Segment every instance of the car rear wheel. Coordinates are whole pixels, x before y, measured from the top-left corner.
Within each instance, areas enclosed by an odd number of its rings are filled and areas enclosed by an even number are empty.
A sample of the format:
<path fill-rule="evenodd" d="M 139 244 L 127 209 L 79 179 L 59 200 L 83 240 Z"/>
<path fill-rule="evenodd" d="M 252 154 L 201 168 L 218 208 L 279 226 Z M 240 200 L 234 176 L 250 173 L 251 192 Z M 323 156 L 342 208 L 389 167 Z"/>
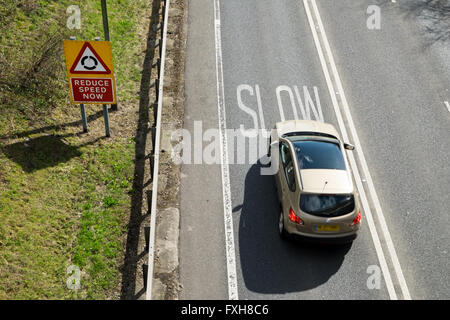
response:
<path fill-rule="evenodd" d="M 278 228 L 279 234 L 281 238 L 286 239 L 287 237 L 287 233 L 284 226 L 284 218 L 282 209 L 281 208 L 278 223 Z"/>

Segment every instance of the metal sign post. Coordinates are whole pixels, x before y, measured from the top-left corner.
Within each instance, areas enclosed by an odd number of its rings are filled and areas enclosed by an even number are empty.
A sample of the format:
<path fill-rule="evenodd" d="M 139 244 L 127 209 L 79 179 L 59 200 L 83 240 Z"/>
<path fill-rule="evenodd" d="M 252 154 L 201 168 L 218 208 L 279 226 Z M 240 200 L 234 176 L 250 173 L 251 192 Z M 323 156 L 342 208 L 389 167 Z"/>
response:
<path fill-rule="evenodd" d="M 106 0 L 101 0 L 102 13 L 103 23 L 104 35 L 105 41 L 110 41 L 109 25 L 108 22 L 107 5 Z M 116 110 L 118 109 L 117 104 L 112 104 L 111 106 L 111 110 Z"/>
<path fill-rule="evenodd" d="M 103 24 L 105 41 L 110 41 L 109 31 L 108 18 L 107 11 L 107 7 L 106 0 L 101 0 L 102 14 L 103 20 Z"/>
<path fill-rule="evenodd" d="M 110 137 L 109 119 L 108 107 L 107 104 L 103 104 L 103 111 L 105 126 L 105 133 L 106 137 Z M 100 41 L 100 39 L 101 38 L 97 37 L 93 40 L 98 41 Z M 106 22 L 106 28 L 108 28 L 107 21 Z M 102 6 L 104 1 L 104 0 L 102 2 Z M 105 24 L 105 20 L 104 18 L 104 22 Z M 109 31 L 107 32 L 109 33 Z M 109 36 L 109 34 L 107 35 Z"/>
<path fill-rule="evenodd" d="M 86 115 L 84 104 L 80 104 L 81 116 L 82 118 L 83 132 L 86 133 L 88 132 L 87 124 L 87 120 Z"/>
<path fill-rule="evenodd" d="M 105 123 L 105 131 L 106 137 L 110 137 L 109 119 L 108 108 L 108 107 L 105 103 L 103 106 L 104 119 Z"/>

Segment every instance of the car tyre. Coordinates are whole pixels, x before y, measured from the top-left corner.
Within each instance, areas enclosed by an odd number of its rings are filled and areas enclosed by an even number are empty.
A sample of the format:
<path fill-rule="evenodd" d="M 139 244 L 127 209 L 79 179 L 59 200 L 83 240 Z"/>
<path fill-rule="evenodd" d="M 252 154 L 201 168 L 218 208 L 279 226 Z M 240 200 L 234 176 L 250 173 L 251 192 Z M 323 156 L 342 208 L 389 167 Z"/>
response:
<path fill-rule="evenodd" d="M 278 221 L 278 230 L 279 234 L 282 239 L 287 239 L 288 234 L 287 233 L 284 226 L 284 221 L 283 212 L 281 208 Z"/>

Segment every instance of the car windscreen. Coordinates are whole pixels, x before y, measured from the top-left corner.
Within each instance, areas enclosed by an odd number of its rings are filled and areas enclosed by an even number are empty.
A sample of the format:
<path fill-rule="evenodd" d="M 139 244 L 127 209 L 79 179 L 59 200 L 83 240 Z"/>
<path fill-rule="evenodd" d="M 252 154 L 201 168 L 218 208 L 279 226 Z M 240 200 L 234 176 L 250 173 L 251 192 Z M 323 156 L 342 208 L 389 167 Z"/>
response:
<path fill-rule="evenodd" d="M 355 206 L 354 196 L 351 194 L 328 195 L 322 194 L 301 194 L 300 199 L 300 209 L 305 212 L 313 215 L 327 217 L 334 217 L 339 216 L 350 213 L 354 210 Z"/>
<path fill-rule="evenodd" d="M 346 170 L 344 158 L 341 150 L 339 144 L 332 142 L 317 140 L 301 140 L 299 141 L 292 141 L 300 170 L 305 169 L 327 169 Z"/>

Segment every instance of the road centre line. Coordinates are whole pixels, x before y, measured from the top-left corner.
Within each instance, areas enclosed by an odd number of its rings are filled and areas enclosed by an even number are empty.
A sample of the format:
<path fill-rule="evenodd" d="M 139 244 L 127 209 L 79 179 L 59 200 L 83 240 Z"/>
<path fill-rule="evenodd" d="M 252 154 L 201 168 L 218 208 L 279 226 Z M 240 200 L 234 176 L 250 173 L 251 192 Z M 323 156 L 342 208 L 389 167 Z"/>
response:
<path fill-rule="evenodd" d="M 401 269 L 381 208 L 378 198 L 376 194 L 359 139 L 356 132 L 342 85 L 331 51 L 315 0 L 309 0 L 312 4 L 320 33 L 322 37 L 322 41 L 326 51 L 327 57 L 333 73 L 334 78 L 347 120 L 356 148 L 365 177 L 369 187 L 369 193 L 374 204 L 379 221 L 381 226 L 381 230 L 388 248 L 391 258 L 403 295 L 404 299 L 411 299 Z M 388 290 L 391 299 L 397 299 L 397 295 L 394 288 L 384 254 L 373 220 L 372 214 L 366 198 L 365 192 L 362 186 L 358 168 L 353 156 L 350 152 L 349 157 L 356 181 L 368 222 L 369 227 Z M 339 124 L 344 139 L 348 139 L 347 133 L 338 104 L 334 89 L 329 73 L 328 68 L 317 33 L 316 27 L 309 7 L 308 0 L 303 1 L 315 42 L 316 46 L 325 76 Z"/>
<path fill-rule="evenodd" d="M 446 106 L 448 111 L 450 112 L 450 103 L 448 101 L 444 101 L 444 103 Z"/>
<path fill-rule="evenodd" d="M 361 183 L 361 180 L 358 169 L 355 163 L 354 157 L 352 152 L 347 152 L 355 179 L 369 228 L 374 244 L 376 252 L 389 294 L 390 299 L 397 299 L 397 298 L 383 251 L 381 245 L 378 234 L 376 230 L 368 201 Z M 305 9 L 318 53 L 324 75 L 337 119 L 344 141 L 349 141 L 347 131 L 344 125 L 344 122 L 338 104 L 336 94 L 329 72 L 315 26 L 308 2 L 303 0 Z"/>
<path fill-rule="evenodd" d="M 346 116 L 354 142 L 356 146 L 356 150 L 369 188 L 369 193 L 375 206 L 375 210 L 390 256 L 402 293 L 404 299 L 411 300 L 411 298 L 395 248 L 389 231 L 387 225 L 375 187 L 361 146 L 351 114 L 350 110 L 337 69 L 326 34 L 323 25 L 316 2 L 316 0 L 311 0 L 313 5 L 314 11 L 316 15 L 320 30 L 333 73 L 343 104 L 344 112 Z"/>
<path fill-rule="evenodd" d="M 214 20 L 215 36 L 216 70 L 218 110 L 220 141 L 221 168 L 224 211 L 225 237 L 226 247 L 227 273 L 229 300 L 238 300 L 237 280 L 236 269 L 236 261 L 233 226 L 229 168 L 227 135 L 226 132 L 226 114 L 224 92 L 223 67 L 222 58 L 221 32 L 220 4 L 220 0 L 214 0 Z"/>

